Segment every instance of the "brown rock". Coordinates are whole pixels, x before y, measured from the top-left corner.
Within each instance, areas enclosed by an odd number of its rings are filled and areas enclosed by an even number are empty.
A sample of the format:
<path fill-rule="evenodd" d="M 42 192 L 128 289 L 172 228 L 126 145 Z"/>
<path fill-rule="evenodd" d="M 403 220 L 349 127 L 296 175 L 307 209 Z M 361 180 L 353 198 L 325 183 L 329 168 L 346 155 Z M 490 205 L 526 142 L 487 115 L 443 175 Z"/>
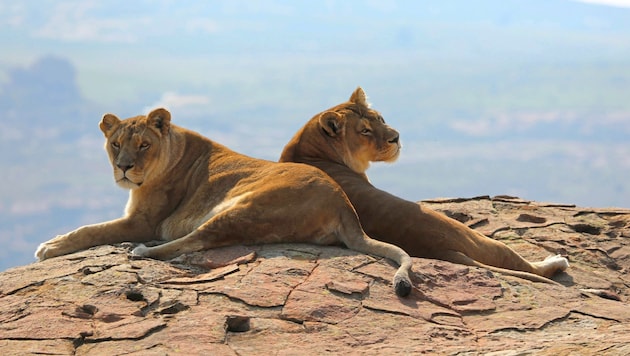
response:
<path fill-rule="evenodd" d="M 247 247 L 237 246 L 184 256 L 169 262 L 130 258 L 126 246 L 104 246 L 5 271 L 0 274 L 0 350 L 7 355 L 52 354 L 60 355 L 185 354 L 241 355 L 346 353 L 351 354 L 468 354 L 619 355 L 630 353 L 629 271 L 630 267 L 630 210 L 581 208 L 570 205 L 532 202 L 509 196 L 462 199 L 435 199 L 424 203 L 510 245 L 529 259 L 538 260 L 556 252 L 568 256 L 572 268 L 554 278 L 563 286 L 536 283 L 447 262 L 414 258 L 413 290 L 409 298 L 399 299 L 392 291 L 391 281 L 395 268 L 389 261 L 341 248 L 294 244 Z"/>

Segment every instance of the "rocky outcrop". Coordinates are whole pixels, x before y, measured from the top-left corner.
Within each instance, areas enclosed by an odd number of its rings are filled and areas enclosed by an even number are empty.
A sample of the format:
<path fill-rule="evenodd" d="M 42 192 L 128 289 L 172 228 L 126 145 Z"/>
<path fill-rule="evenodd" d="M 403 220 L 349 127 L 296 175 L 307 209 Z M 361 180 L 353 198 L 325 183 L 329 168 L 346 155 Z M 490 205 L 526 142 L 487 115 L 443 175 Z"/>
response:
<path fill-rule="evenodd" d="M 243 355 L 376 354 L 380 355 L 429 353 L 467 355 L 483 354 L 602 355 L 630 354 L 629 270 L 630 266 L 630 210 L 577 208 L 573 206 L 531 202 L 509 197 L 481 197 L 470 199 L 437 199 L 424 203 L 512 246 L 529 259 L 539 260 L 554 252 L 568 256 L 572 267 L 555 278 L 559 285 L 536 283 L 446 262 L 414 258 L 413 291 L 409 298 L 400 299 L 394 294 L 390 280 L 396 268 L 388 261 L 341 248 L 300 245 L 237 246 L 183 256 L 170 262 L 130 258 L 127 245 L 101 247 L 8 270 L 0 275 L 0 348 L 4 355 L 46 354 L 53 355 L 151 355 L 180 354 Z"/>

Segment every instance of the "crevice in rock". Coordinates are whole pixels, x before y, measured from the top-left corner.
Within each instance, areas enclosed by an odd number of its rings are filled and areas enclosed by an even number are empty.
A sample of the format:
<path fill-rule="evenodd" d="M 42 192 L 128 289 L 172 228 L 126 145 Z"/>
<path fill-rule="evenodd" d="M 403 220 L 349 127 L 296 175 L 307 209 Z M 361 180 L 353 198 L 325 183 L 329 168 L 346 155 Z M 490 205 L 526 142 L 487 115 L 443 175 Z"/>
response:
<path fill-rule="evenodd" d="M 600 235 L 603 228 L 589 224 L 583 223 L 579 223 L 577 224 L 569 225 L 569 227 L 573 229 L 576 232 L 581 233 L 585 233 L 591 235 Z"/>
<path fill-rule="evenodd" d="M 471 201 L 482 200 L 487 200 L 491 201 L 494 200 L 489 197 L 491 196 L 485 195 L 481 195 L 483 196 L 478 196 L 467 198 L 448 198 L 430 199 L 422 200 L 422 202 L 431 203 L 437 203 L 441 204 L 448 203 L 462 203 Z"/>
<path fill-rule="evenodd" d="M 585 248 L 584 251 L 589 251 L 596 255 L 604 255 L 599 258 L 598 258 L 600 263 L 610 269 L 615 271 L 619 271 L 623 268 L 617 263 L 617 261 L 609 255 L 609 253 L 600 248 Z"/>
<path fill-rule="evenodd" d="M 516 228 L 513 228 L 509 226 L 504 226 L 496 229 L 490 233 L 488 233 L 489 238 L 490 237 L 494 237 L 494 235 L 500 232 L 507 231 L 514 231 L 520 238 L 522 231 L 520 234 L 519 231 L 518 232 Z M 472 226 L 471 228 L 473 228 Z"/>
<path fill-rule="evenodd" d="M 358 270 L 360 268 L 364 266 L 366 266 L 379 261 L 383 261 L 386 263 L 391 264 L 389 265 L 394 266 L 393 261 L 392 263 L 389 259 L 383 258 L 379 258 L 378 260 L 369 262 L 370 263 L 364 263 L 352 269 L 351 271 L 359 274 L 373 280 L 373 282 L 380 282 L 389 286 L 392 286 L 392 281 L 390 280 L 377 275 L 365 273 Z"/>
<path fill-rule="evenodd" d="M 353 272 L 359 273 L 363 275 L 366 275 L 360 272 L 356 270 L 358 270 L 364 267 L 377 262 L 379 260 L 375 258 L 377 257 L 371 256 L 375 259 L 373 260 L 363 262 L 358 265 L 353 267 L 351 270 Z"/>
<path fill-rule="evenodd" d="M 167 328 L 167 324 L 163 323 L 155 326 L 149 329 L 143 334 L 137 337 L 124 337 L 120 338 L 108 337 L 93 339 L 88 337 L 93 336 L 93 332 L 88 332 L 73 341 L 76 350 L 80 346 L 86 344 L 97 344 L 102 342 L 117 341 L 136 341 L 144 339 L 147 337 L 164 329 Z"/>
<path fill-rule="evenodd" d="M 128 300 L 136 302 L 143 301 L 147 301 L 143 294 L 141 290 L 133 288 L 130 289 L 124 292 L 125 296 Z"/>
<path fill-rule="evenodd" d="M 443 213 L 449 217 L 458 221 L 465 223 L 472 220 L 474 218 L 470 215 L 465 213 L 453 211 L 451 210 L 444 210 Z"/>
<path fill-rule="evenodd" d="M 388 336 L 381 336 L 375 339 L 368 341 L 361 341 L 347 332 L 344 332 L 345 335 L 355 341 L 348 343 L 353 347 L 367 346 L 374 345 L 378 345 L 383 344 L 387 339 L 388 341 Z"/>
<path fill-rule="evenodd" d="M 286 315 L 281 314 L 278 319 L 291 322 L 300 325 L 304 325 L 305 320 L 300 319 L 296 318 L 287 317 Z"/>
<path fill-rule="evenodd" d="M 64 311 L 61 312 L 62 315 L 72 318 L 87 319 L 92 319 L 97 312 L 98 312 L 98 308 L 96 306 L 88 304 L 85 304 L 78 306 L 72 312 Z"/>
<path fill-rule="evenodd" d="M 553 203 L 541 203 L 539 202 L 534 204 L 539 207 L 550 208 L 558 208 L 562 209 L 566 211 L 569 211 L 576 208 L 576 205 L 574 204 Z"/>
<path fill-rule="evenodd" d="M 531 202 L 520 198 L 515 196 L 506 195 L 502 194 L 504 195 L 497 195 L 491 198 L 492 203 L 493 202 L 497 201 L 502 202 L 506 202 L 512 204 L 514 204 L 529 205 Z"/>
<path fill-rule="evenodd" d="M 615 301 L 621 301 L 621 300 L 620 296 L 616 293 L 612 291 L 601 289 L 589 288 L 580 289 L 581 293 L 587 296 L 591 296 L 592 295 L 602 298 Z"/>
<path fill-rule="evenodd" d="M 601 315 L 597 315 L 585 312 L 581 310 L 572 310 L 571 312 L 582 315 L 602 320 L 611 321 L 619 323 L 621 322 L 620 320 L 610 317 L 603 316 Z"/>
<path fill-rule="evenodd" d="M 489 224 L 489 220 L 486 218 L 481 218 L 483 219 L 479 219 L 472 221 L 471 222 L 468 226 L 472 229 L 479 228 L 485 226 Z"/>
<path fill-rule="evenodd" d="M 557 225 L 565 226 L 570 227 L 569 224 L 564 223 L 556 221 L 547 224 L 541 225 L 530 225 L 515 227 L 507 226 L 503 226 L 498 228 L 492 232 L 487 235 L 493 237 L 496 233 L 504 231 L 514 231 L 520 236 L 524 235 L 528 230 L 531 230 L 547 228 Z"/>
<path fill-rule="evenodd" d="M 309 271 L 299 268 L 290 268 L 281 272 L 281 274 L 292 276 L 309 276 L 312 271 L 313 270 Z"/>
<path fill-rule="evenodd" d="M 131 296 L 136 300 L 130 299 L 133 301 L 143 301 L 147 304 L 138 311 L 135 315 L 144 317 L 148 315 L 152 312 L 159 315 L 171 315 L 176 314 L 182 311 L 190 309 L 190 306 L 176 299 L 167 300 L 167 301 L 163 303 L 163 294 L 162 290 L 158 291 L 157 299 L 156 297 L 151 302 L 139 291 L 142 296 L 134 295 L 133 290 L 131 290 Z M 195 305 L 199 304 L 199 295 L 195 294 Z M 126 296 L 129 299 L 129 294 Z M 180 291 L 179 289 L 173 289 Z"/>
<path fill-rule="evenodd" d="M 23 308 L 20 308 L 12 312 L 12 317 L 8 317 L 4 319 L 0 323 L 0 324 L 5 323 L 9 323 L 13 322 L 18 321 L 25 318 L 30 315 L 30 314 L 27 307 Z"/>
<path fill-rule="evenodd" d="M 516 221 L 533 223 L 540 224 L 547 222 L 547 220 L 545 217 L 533 215 L 531 214 L 521 213 L 516 219 Z"/>
<path fill-rule="evenodd" d="M 87 275 L 94 274 L 106 271 L 112 268 L 119 266 L 120 265 L 114 264 L 106 264 L 102 265 L 85 265 L 78 269 L 77 271 L 87 276 Z"/>
<path fill-rule="evenodd" d="M 157 310 L 157 313 L 161 315 L 169 315 L 176 314 L 182 311 L 190 309 L 190 307 L 178 301 L 174 301 L 168 306 L 164 307 Z"/>
<path fill-rule="evenodd" d="M 405 316 L 409 316 L 409 314 L 401 311 L 383 309 L 368 305 L 366 305 L 362 304 L 362 307 L 369 310 L 380 313 L 398 315 Z"/>
<path fill-rule="evenodd" d="M 448 304 L 443 302 L 428 295 L 424 293 L 418 288 L 417 287 L 417 292 L 422 298 L 423 299 L 431 303 L 441 307 L 452 311 L 460 315 L 464 315 L 467 313 L 463 312 L 458 312 L 454 311 L 452 307 Z"/>
<path fill-rule="evenodd" d="M 302 282 L 297 284 L 291 288 L 291 289 L 282 303 L 282 307 L 286 304 L 287 300 L 291 297 L 291 295 L 295 290 L 299 289 L 300 286 L 307 282 L 312 274 L 315 270 L 320 265 L 319 260 L 315 260 L 310 271 L 306 271 L 302 269 L 299 271 L 303 271 L 308 272 L 304 274 L 300 274 L 300 276 L 306 276 Z"/>
<path fill-rule="evenodd" d="M 526 327 L 521 327 L 515 326 L 511 327 L 499 328 L 493 330 L 489 332 L 489 334 L 506 331 L 512 331 L 525 332 L 530 331 L 543 330 L 552 324 L 558 322 L 564 321 L 568 319 L 573 311 L 567 311 L 567 313 L 563 315 L 549 320 L 545 322 L 538 326 Z"/>
<path fill-rule="evenodd" d="M 42 285 L 48 280 L 42 280 L 44 281 L 40 281 L 34 282 L 23 287 L 8 291 L 9 292 L 4 293 L 4 295 L 9 296 L 26 290 L 30 288 L 43 286 Z M 73 274 L 69 274 L 61 277 L 66 277 Z"/>
<path fill-rule="evenodd" d="M 229 315 L 226 319 L 226 332 L 244 332 L 249 331 L 251 327 L 250 322 L 251 317 L 247 316 L 233 315 Z"/>
<path fill-rule="evenodd" d="M 342 290 L 329 282 L 325 286 L 326 290 L 332 294 L 339 297 L 357 300 L 364 300 L 368 293 L 369 289 L 369 284 L 365 291 L 350 291 Z"/>
<path fill-rule="evenodd" d="M 627 215 L 628 213 L 627 209 L 621 209 L 617 210 L 614 208 L 607 210 L 597 209 L 599 210 L 580 210 L 572 216 L 576 217 L 594 214 L 599 217 L 605 216 L 612 217 L 622 215 Z"/>
<path fill-rule="evenodd" d="M 309 250 L 309 251 L 304 250 L 296 248 L 287 248 L 286 251 L 299 252 L 297 253 L 305 254 L 313 256 L 313 260 L 318 260 L 321 254 L 321 252 L 314 253 Z"/>
<path fill-rule="evenodd" d="M 224 297 L 228 299 L 229 301 L 241 304 L 247 308 L 257 310 L 255 309 L 268 310 L 276 310 L 280 311 L 284 305 L 272 306 L 262 306 L 249 304 L 244 300 L 219 291 L 197 291 L 197 304 L 199 304 L 199 297 L 205 295 L 216 295 Z"/>
<path fill-rule="evenodd" d="M 74 354 L 76 354 L 76 350 L 85 343 L 85 338 L 91 336 L 92 334 L 85 333 L 85 334 L 82 333 L 79 337 L 72 340 L 72 343 L 75 350 Z"/>

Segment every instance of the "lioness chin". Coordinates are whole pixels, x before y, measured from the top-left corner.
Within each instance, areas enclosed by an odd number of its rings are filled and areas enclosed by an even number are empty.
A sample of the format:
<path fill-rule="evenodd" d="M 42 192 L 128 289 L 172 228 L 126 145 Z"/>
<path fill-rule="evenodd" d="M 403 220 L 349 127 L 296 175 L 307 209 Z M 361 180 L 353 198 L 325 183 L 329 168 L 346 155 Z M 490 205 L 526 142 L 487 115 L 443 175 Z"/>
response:
<path fill-rule="evenodd" d="M 110 113 L 103 116 L 100 127 L 106 138 L 105 148 L 109 156 L 115 181 L 130 192 L 124 216 L 115 220 L 82 227 L 41 244 L 34 255 L 41 260 L 82 250 L 93 246 L 127 241 L 140 242 L 162 239 L 169 242 L 153 247 L 139 246 L 133 252 L 138 255 L 162 259 L 170 259 L 181 254 L 228 245 L 291 242 L 311 243 L 325 245 L 342 243 L 351 249 L 392 259 L 400 265 L 394 277 L 394 289 L 399 296 L 406 296 L 412 291 L 408 274 L 412 259 L 399 247 L 369 238 L 362 230 L 355 211 L 340 187 L 324 173 L 310 166 L 291 163 L 277 163 L 251 158 L 235 152 L 196 133 L 172 124 L 171 113 L 161 108 L 152 111 L 146 116 L 138 116 L 122 120 Z"/>
<path fill-rule="evenodd" d="M 373 161 L 394 162 L 398 157 L 401 146 L 398 132 L 387 125 L 379 113 L 370 108 L 364 91 L 359 86 L 348 101 L 317 114 L 300 129 L 285 147 L 279 161 L 304 163 L 320 168 L 336 181 L 346 193 L 356 210 L 364 230 L 372 237 L 401 247 L 413 256 L 435 258 L 462 264 L 482 267 L 536 281 L 552 282 L 547 278 L 569 267 L 567 259 L 558 255 L 553 255 L 540 262 L 529 262 L 509 247 L 474 230 L 457 221 L 417 203 L 402 199 L 377 188 L 370 183 L 365 172 Z"/>

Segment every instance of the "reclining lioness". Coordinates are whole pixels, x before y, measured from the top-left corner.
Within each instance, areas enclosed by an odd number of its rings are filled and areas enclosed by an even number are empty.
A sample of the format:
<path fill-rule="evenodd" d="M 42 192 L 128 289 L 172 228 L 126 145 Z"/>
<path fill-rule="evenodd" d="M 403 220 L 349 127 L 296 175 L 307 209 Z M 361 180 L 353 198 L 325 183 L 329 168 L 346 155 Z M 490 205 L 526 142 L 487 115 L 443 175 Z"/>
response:
<path fill-rule="evenodd" d="M 482 267 L 532 280 L 551 282 L 548 278 L 557 272 L 568 268 L 568 261 L 557 254 L 539 262 L 529 262 L 503 243 L 487 237 L 457 221 L 417 203 L 402 199 L 374 187 L 365 173 L 371 161 L 391 162 L 397 159 L 400 149 L 399 133 L 387 125 L 379 113 L 370 108 L 364 90 L 357 88 L 348 101 L 317 114 L 300 129 L 283 150 L 280 161 L 304 163 L 320 168 L 335 180 L 343 189 L 354 206 L 365 232 L 374 238 L 400 246 L 412 256 L 434 258 L 467 265 Z"/>
<path fill-rule="evenodd" d="M 82 227 L 41 244 L 35 254 L 39 260 L 70 253 L 97 245 L 110 244 L 126 241 L 143 242 L 158 239 L 170 241 L 154 247 L 139 246 L 132 252 L 137 255 L 163 259 L 173 258 L 181 254 L 228 245 L 291 242 L 311 243 L 325 245 L 341 243 L 354 250 L 389 258 L 401 265 L 394 277 L 394 287 L 397 294 L 403 296 L 408 295 L 412 287 L 407 273 L 411 266 L 411 258 L 399 247 L 369 238 L 362 229 L 353 207 L 339 186 L 320 170 L 306 165 L 270 162 L 241 155 L 196 133 L 171 124 L 171 114 L 162 108 L 151 111 L 147 116 L 138 116 L 122 120 L 111 114 L 103 115 L 100 127 L 106 138 L 106 150 L 113 168 L 114 177 L 119 186 L 131 191 L 124 216 L 116 220 Z"/>

